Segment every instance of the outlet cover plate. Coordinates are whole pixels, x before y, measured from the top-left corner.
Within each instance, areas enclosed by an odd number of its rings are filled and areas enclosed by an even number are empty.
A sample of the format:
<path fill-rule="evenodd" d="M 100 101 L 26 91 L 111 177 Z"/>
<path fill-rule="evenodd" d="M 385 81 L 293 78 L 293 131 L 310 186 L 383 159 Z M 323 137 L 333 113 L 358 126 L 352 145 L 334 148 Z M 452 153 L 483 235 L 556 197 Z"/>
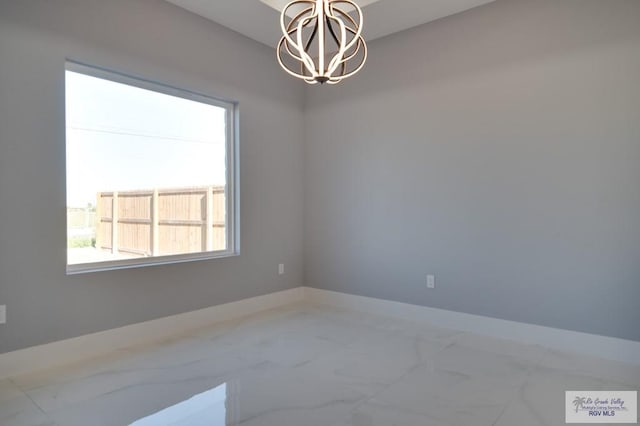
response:
<path fill-rule="evenodd" d="M 427 288 L 431 289 L 435 289 L 435 276 L 433 275 L 427 275 Z"/>

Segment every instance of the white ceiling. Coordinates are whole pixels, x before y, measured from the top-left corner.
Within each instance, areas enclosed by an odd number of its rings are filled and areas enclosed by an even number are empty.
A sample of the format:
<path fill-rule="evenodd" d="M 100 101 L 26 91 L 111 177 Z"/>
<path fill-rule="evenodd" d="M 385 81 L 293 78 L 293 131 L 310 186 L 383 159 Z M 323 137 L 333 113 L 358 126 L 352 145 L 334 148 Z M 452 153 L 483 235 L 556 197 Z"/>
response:
<path fill-rule="evenodd" d="M 290 0 L 259 0 L 273 8 L 277 11 L 280 12 L 286 7 Z M 289 17 L 293 18 L 298 12 L 305 8 L 305 6 L 301 5 L 298 7 L 292 7 L 288 9 L 292 12 L 287 13 Z M 362 8 L 367 5 L 381 0 L 355 0 L 356 3 Z M 340 3 L 340 8 L 348 13 L 356 9 L 351 6 L 344 3 Z"/>
<path fill-rule="evenodd" d="M 369 0 L 355 1 L 363 7 L 365 40 L 369 41 L 425 23 L 488 3 L 495 0 L 380 0 L 373 2 Z M 174 4 L 232 29 L 266 45 L 275 47 L 280 37 L 279 12 L 271 7 L 261 0 L 166 0 Z M 284 0 L 264 0 L 279 5 Z"/>

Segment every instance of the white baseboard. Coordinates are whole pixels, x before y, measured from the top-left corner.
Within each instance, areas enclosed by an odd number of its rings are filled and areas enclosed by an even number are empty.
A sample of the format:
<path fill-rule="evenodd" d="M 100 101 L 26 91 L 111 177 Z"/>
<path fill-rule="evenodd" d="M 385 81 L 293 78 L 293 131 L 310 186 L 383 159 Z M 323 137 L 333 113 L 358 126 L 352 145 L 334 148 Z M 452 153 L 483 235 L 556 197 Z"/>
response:
<path fill-rule="evenodd" d="M 96 357 L 119 349 L 152 342 L 198 328 L 303 301 L 419 322 L 529 344 L 536 344 L 553 349 L 634 364 L 640 364 L 640 342 L 534 325 L 397 302 L 306 287 L 297 288 L 140 323 L 2 354 L 0 354 L 0 379 Z"/>
<path fill-rule="evenodd" d="M 220 322 L 232 320 L 263 311 L 302 301 L 304 294 L 303 287 L 291 289 L 221 305 L 135 324 L 69 339 L 0 354 L 0 379 L 36 370 L 40 370 L 87 359 L 109 353 L 122 348 L 153 342 L 166 337 Z"/>
<path fill-rule="evenodd" d="M 304 299 L 314 303 L 325 304 L 342 308 L 419 322 L 425 322 L 436 326 L 470 332 L 475 334 L 511 340 L 527 344 L 536 344 L 552 349 L 633 364 L 640 364 L 640 342 L 547 327 L 427 307 L 312 288 L 304 287 Z"/>

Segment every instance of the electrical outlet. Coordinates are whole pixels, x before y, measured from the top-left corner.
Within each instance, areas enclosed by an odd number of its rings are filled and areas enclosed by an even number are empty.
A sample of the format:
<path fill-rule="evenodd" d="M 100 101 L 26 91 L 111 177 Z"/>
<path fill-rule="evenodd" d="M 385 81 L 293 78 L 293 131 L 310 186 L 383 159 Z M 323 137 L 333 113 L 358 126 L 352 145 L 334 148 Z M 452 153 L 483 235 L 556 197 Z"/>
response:
<path fill-rule="evenodd" d="M 283 275 L 285 273 L 284 264 L 279 264 L 278 267 L 278 273 L 279 275 Z"/>
<path fill-rule="evenodd" d="M 431 289 L 435 289 L 435 276 L 433 275 L 427 275 L 427 288 Z"/>
<path fill-rule="evenodd" d="M 0 324 L 5 324 L 6 322 L 6 305 L 0 305 Z"/>

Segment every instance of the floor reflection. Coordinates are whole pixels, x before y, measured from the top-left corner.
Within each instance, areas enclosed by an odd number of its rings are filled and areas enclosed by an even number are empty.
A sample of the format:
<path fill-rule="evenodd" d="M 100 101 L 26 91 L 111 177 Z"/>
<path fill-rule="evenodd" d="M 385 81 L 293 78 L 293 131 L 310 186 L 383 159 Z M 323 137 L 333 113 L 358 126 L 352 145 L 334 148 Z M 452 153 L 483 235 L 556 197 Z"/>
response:
<path fill-rule="evenodd" d="M 158 426 L 162 425 L 189 426 L 227 426 L 227 384 L 225 383 L 217 387 L 202 393 L 196 395 L 191 398 L 136 421 L 130 424 L 130 426 Z"/>

